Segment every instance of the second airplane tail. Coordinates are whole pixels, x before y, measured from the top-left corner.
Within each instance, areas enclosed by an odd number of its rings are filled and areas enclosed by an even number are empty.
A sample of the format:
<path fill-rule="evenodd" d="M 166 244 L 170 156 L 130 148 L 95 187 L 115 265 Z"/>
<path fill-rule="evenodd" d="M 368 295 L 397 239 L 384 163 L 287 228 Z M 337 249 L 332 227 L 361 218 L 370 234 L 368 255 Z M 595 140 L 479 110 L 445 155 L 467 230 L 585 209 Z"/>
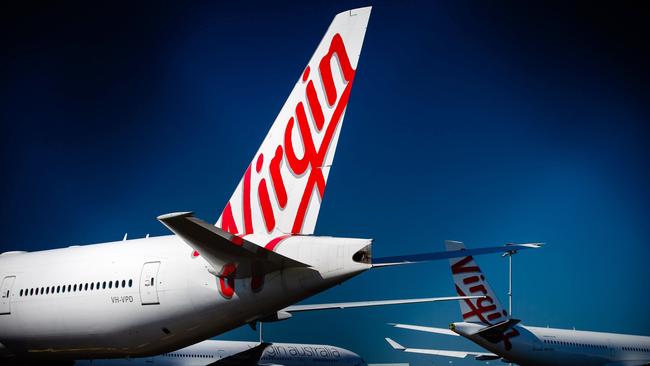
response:
<path fill-rule="evenodd" d="M 497 296 L 489 285 L 483 273 L 471 255 L 466 257 L 450 259 L 450 267 L 456 291 L 459 296 L 467 296 L 478 295 L 486 297 L 475 299 L 466 299 L 460 302 L 463 321 L 473 323 L 479 323 L 489 326 L 503 322 L 508 320 L 508 314 L 505 308 L 503 308 Z M 465 250 L 465 246 L 462 242 L 452 241 L 445 241 L 447 251 Z"/>

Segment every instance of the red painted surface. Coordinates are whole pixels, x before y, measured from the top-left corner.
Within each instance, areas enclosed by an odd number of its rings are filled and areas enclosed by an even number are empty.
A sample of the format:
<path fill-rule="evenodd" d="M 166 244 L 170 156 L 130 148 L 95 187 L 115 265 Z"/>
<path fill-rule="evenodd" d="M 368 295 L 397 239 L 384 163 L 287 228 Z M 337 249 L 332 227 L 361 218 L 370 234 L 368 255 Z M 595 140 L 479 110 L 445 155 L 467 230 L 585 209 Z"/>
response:
<path fill-rule="evenodd" d="M 236 266 L 233 262 L 225 265 L 219 275 L 218 280 L 219 281 L 218 286 L 219 291 L 222 296 L 227 299 L 231 299 L 235 292 L 235 284 Z"/>
<path fill-rule="evenodd" d="M 271 204 L 271 191 L 276 196 L 280 209 L 285 209 L 289 199 L 300 199 L 290 233 L 300 233 L 308 210 L 310 200 L 315 188 L 321 200 L 324 194 L 326 183 L 322 170 L 324 161 L 348 102 L 355 72 L 351 64 L 341 34 L 334 34 L 327 52 L 318 63 L 318 73 L 312 74 L 308 65 L 302 75 L 302 81 L 307 82 L 305 92 L 306 100 L 299 101 L 295 107 L 295 115 L 288 120 L 281 144 L 277 146 L 274 157 L 269 165 L 269 171 L 272 183 L 270 192 L 266 179 L 259 179 L 257 193 L 267 232 L 271 232 L 276 226 L 275 213 Z M 243 178 L 242 206 L 243 216 L 243 233 L 246 235 L 254 233 L 251 208 L 251 166 L 249 166 Z M 307 181 L 303 192 L 294 192 L 289 196 L 281 174 L 283 154 L 288 168 L 297 176 L 307 175 Z M 328 107 L 334 108 L 331 118 L 325 123 L 323 102 L 318 99 L 313 78 L 320 76 Z M 222 215 L 222 228 L 232 233 L 240 233 L 237 229 L 229 202 Z M 333 63 L 340 66 L 345 86 L 343 90 L 337 90 L 332 67 Z M 300 158 L 295 152 L 292 139 L 295 127 L 301 139 L 304 152 Z M 311 130 L 304 105 L 307 104 L 316 125 L 316 131 Z M 263 157 L 261 153 L 257 159 L 255 169 L 257 174 L 262 174 L 263 166 Z M 323 138 L 319 146 L 315 147 L 314 136 L 325 127 Z M 333 60 L 335 56 L 339 63 Z"/>

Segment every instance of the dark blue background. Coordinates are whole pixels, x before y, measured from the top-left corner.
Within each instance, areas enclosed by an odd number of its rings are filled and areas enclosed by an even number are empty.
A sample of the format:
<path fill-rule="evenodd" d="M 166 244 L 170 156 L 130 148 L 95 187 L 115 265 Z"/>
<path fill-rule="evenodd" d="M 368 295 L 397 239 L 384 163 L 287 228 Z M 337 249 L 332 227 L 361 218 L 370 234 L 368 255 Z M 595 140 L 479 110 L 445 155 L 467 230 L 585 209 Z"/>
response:
<path fill-rule="evenodd" d="M 532 325 L 650 334 L 648 250 L 650 201 L 648 190 L 649 85 L 648 12 L 630 5 L 551 2 L 375 2 L 316 234 L 375 238 L 374 253 L 378 256 L 442 250 L 444 239 L 464 240 L 470 247 L 521 241 L 547 241 L 547 248 L 515 257 L 515 316 Z M 369 3 L 353 1 L 230 5 L 216 2 L 95 3 L 89 2 L 3 4 L 0 17 L 2 56 L 0 188 L 2 231 L 0 250 L 43 250 L 74 244 L 120 240 L 125 231 L 132 237 L 169 233 L 154 217 L 172 211 L 191 210 L 206 220 L 215 221 L 334 14 Z M 460 319 L 456 303 L 296 315 L 291 321 L 266 326 L 268 340 L 329 343 L 353 349 L 370 361 L 448 362 L 441 358 L 405 355 L 392 351 L 382 339 L 387 335 L 410 346 L 450 349 L 477 349 L 465 340 L 392 329 L 384 323 L 394 321 L 440 326 Z M 449 295 L 453 293 L 446 262 L 372 271 L 313 299 L 318 302 Z M 506 262 L 496 255 L 478 259 L 505 304 Z M 255 333 L 243 327 L 221 338 L 256 339 Z"/>

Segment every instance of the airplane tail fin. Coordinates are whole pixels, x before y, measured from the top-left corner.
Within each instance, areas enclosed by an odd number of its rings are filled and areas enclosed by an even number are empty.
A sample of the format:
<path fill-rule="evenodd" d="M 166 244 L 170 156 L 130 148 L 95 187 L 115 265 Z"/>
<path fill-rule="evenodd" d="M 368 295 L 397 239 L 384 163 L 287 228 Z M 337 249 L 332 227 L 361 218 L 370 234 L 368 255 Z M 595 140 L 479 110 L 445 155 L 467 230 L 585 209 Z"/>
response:
<path fill-rule="evenodd" d="M 489 285 L 484 275 L 472 256 L 466 256 L 466 257 L 450 259 L 450 265 L 453 279 L 456 291 L 459 296 L 481 295 L 486 297 L 477 299 L 466 299 L 460 302 L 463 321 L 473 323 L 479 323 L 488 326 L 494 325 L 508 320 L 508 313 L 501 305 L 497 296 Z M 462 242 L 452 241 L 445 241 L 447 251 L 465 250 L 465 246 Z"/>
<path fill-rule="evenodd" d="M 306 67 L 294 87 L 218 220 L 216 226 L 236 235 L 261 234 L 313 234 L 330 169 L 332 164 L 370 14 L 371 6 L 346 11 L 336 15 Z"/>

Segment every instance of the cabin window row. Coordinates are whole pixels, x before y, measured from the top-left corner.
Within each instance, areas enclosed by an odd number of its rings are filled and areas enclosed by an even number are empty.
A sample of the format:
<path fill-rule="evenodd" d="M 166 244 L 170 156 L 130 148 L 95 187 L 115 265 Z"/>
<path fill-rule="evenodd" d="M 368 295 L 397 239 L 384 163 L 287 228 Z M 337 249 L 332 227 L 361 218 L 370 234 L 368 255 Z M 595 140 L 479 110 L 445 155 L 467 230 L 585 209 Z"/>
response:
<path fill-rule="evenodd" d="M 48 295 L 50 294 L 90 291 L 117 288 L 131 288 L 133 285 L 133 279 L 119 281 L 121 280 L 74 284 L 52 286 L 21 289 L 19 292 L 19 297 L 30 296 Z"/>
<path fill-rule="evenodd" d="M 165 353 L 167 354 L 163 354 L 163 356 L 172 357 L 184 357 L 203 358 L 214 358 L 214 356 L 213 355 L 193 354 L 188 354 L 170 353 Z"/>
<path fill-rule="evenodd" d="M 633 347 L 622 347 L 623 350 L 631 351 L 644 352 L 650 352 L 650 349 L 645 348 Z"/>
<path fill-rule="evenodd" d="M 579 347 L 583 347 L 597 349 L 607 349 L 607 346 L 603 345 L 587 344 L 576 343 L 572 342 L 568 342 L 555 340 L 550 340 L 548 339 L 543 341 L 545 342 L 543 343 L 552 344 L 570 346 Z"/>

